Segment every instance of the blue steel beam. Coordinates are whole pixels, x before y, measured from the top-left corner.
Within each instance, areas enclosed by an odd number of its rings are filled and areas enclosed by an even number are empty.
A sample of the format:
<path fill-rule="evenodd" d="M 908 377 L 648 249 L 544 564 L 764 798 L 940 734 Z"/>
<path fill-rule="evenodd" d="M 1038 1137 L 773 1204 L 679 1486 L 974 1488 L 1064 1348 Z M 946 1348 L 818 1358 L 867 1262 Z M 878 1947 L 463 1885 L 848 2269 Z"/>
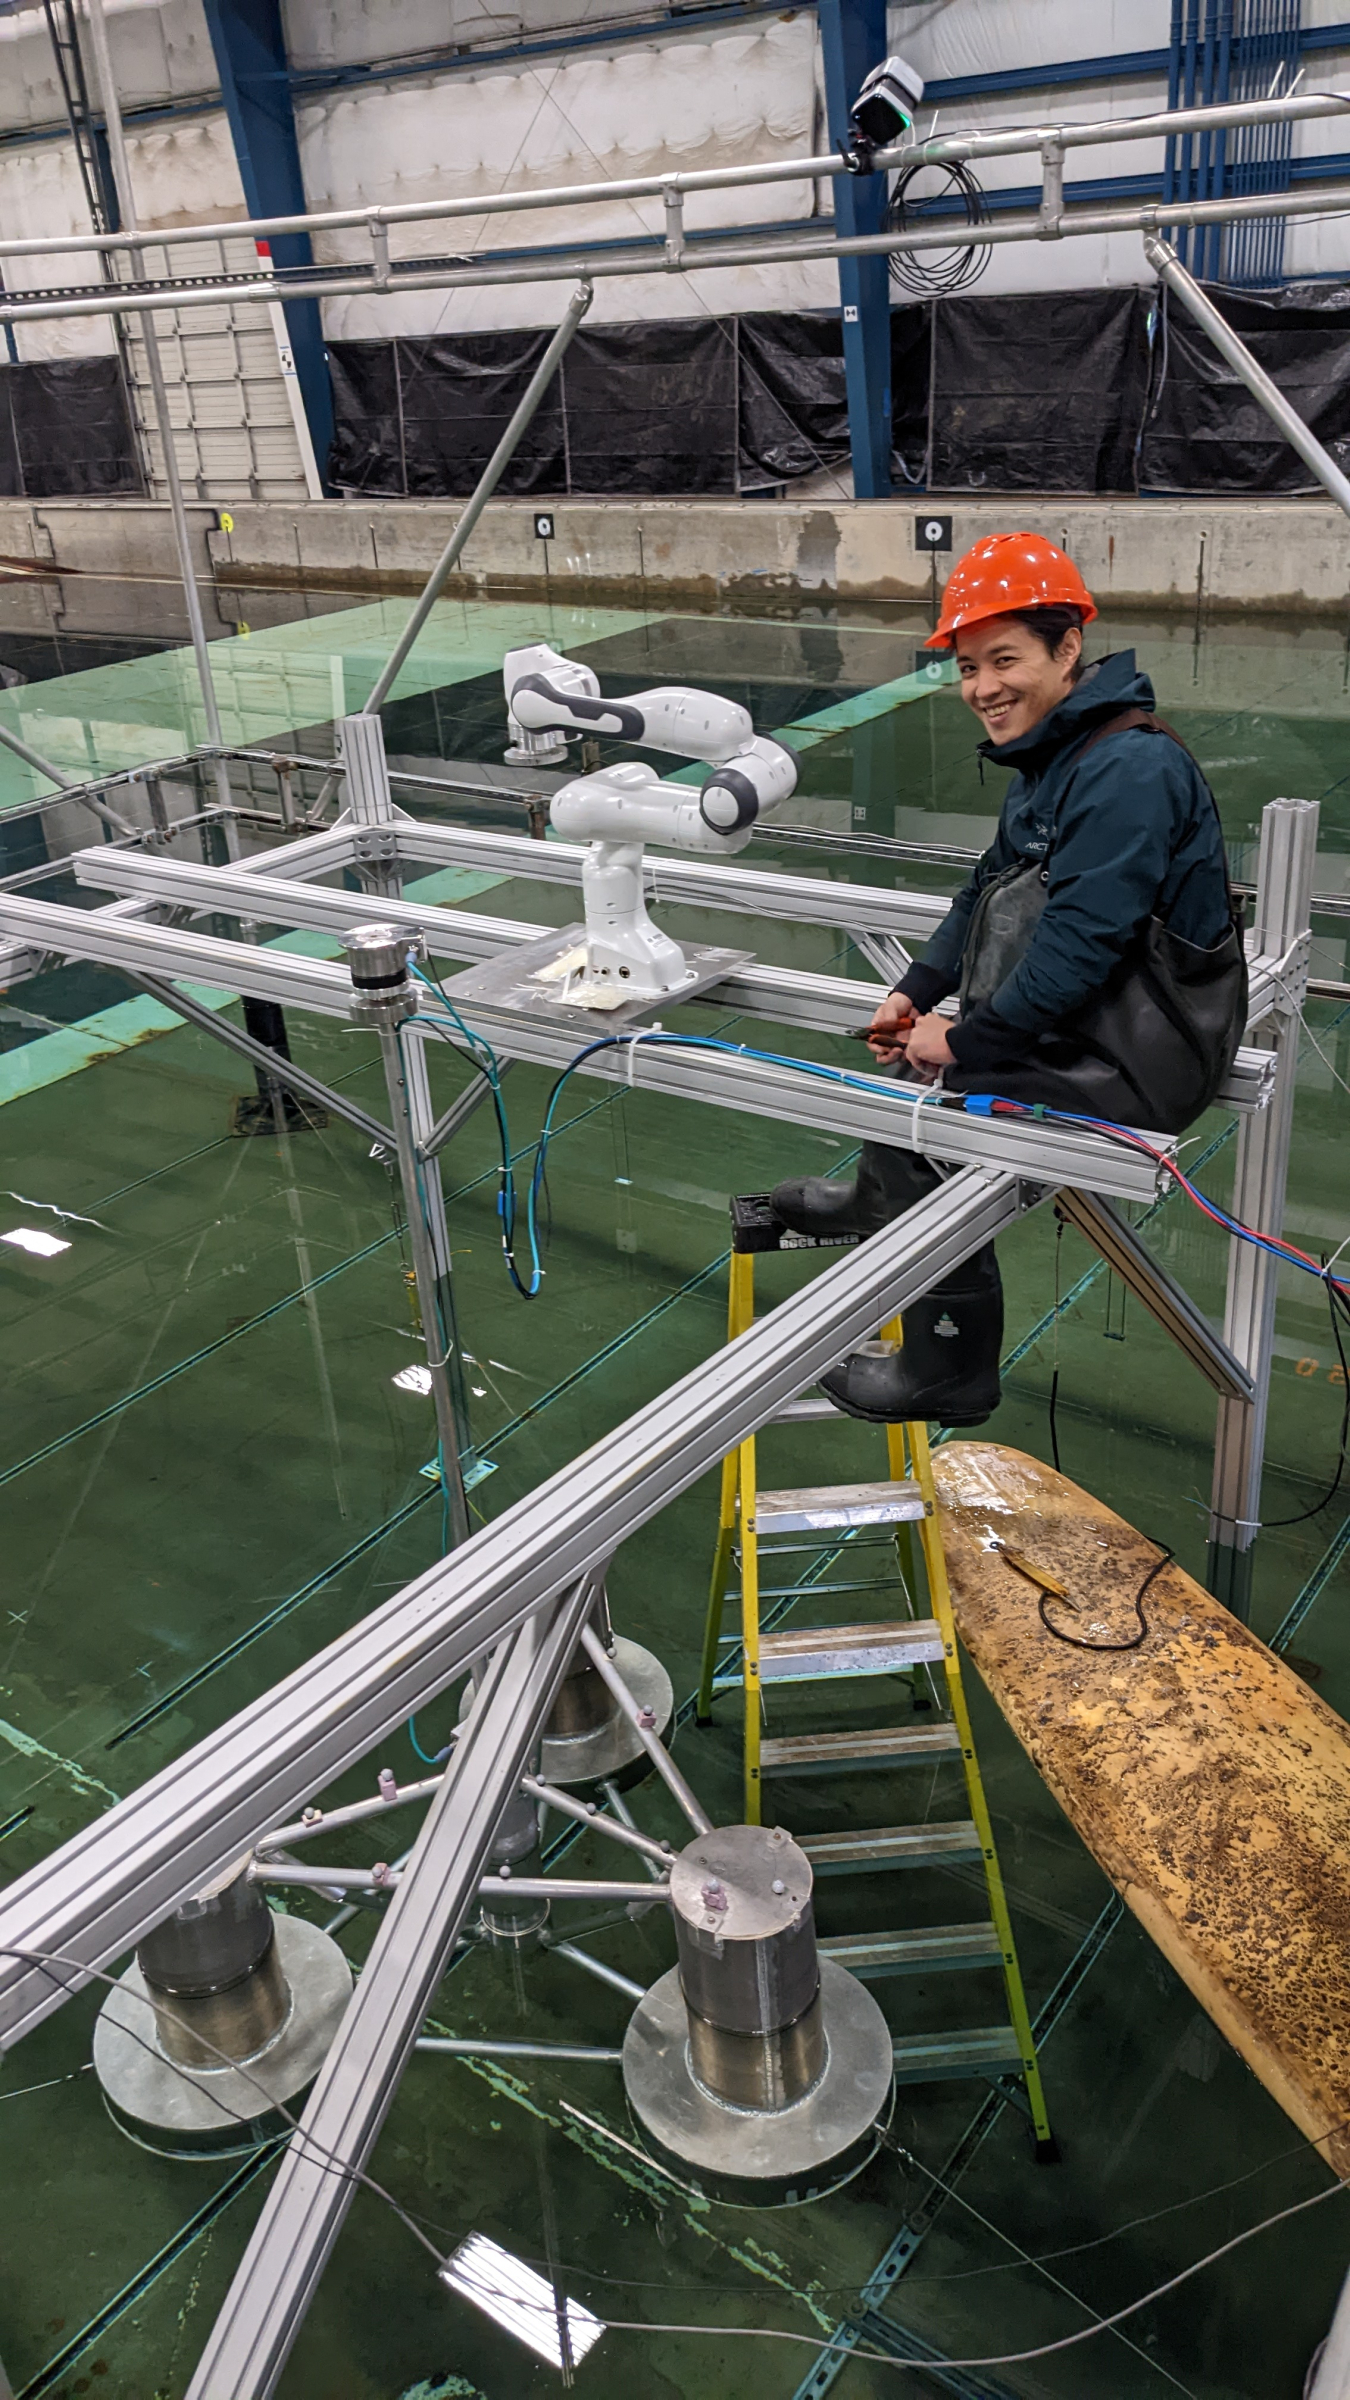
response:
<path fill-rule="evenodd" d="M 249 216 L 257 218 L 305 213 L 306 206 L 279 0 L 205 0 L 205 11 Z M 319 302 L 311 298 L 283 304 L 295 368 L 320 475 L 324 476 L 333 433 L 333 406 Z M 311 266 L 312 250 L 308 235 L 277 237 L 271 244 L 272 261 L 279 269 Z"/>
<path fill-rule="evenodd" d="M 890 496 L 892 429 L 889 262 L 883 257 L 840 259 L 839 278 L 854 496 L 867 499 Z M 886 0 L 819 0 L 818 8 L 829 142 L 836 146 L 847 145 L 849 110 L 865 77 L 886 55 Z M 849 236 L 880 232 L 889 198 L 886 174 L 858 176 L 845 172 L 834 179 L 835 220 L 840 233 Z"/>

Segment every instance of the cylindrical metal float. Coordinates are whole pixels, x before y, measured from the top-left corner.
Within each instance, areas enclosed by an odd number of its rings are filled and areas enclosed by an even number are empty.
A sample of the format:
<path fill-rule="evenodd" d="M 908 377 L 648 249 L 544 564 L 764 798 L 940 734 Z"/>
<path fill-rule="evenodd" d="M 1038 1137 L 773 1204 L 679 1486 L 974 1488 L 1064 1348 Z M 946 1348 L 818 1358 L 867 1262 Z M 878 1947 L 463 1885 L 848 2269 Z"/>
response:
<path fill-rule="evenodd" d="M 516 1875 L 536 1879 L 542 1874 L 542 1866 L 538 1801 L 523 1792 L 516 1792 L 500 1821 L 489 1856 L 489 1871 L 498 1877 Z M 522 1947 L 536 1940 L 549 1917 L 549 1901 L 533 1896 L 516 1900 L 496 1892 L 482 1903 L 480 1922 L 482 1933 L 489 1942 L 503 1946 Z"/>
<path fill-rule="evenodd" d="M 260 1888 L 250 1881 L 251 1857 L 245 1856 L 148 1934 L 100 2012 L 94 2036 L 94 2063 L 109 2113 L 142 2146 L 168 2156 L 229 2155 L 250 2151 L 285 2128 L 276 2103 L 288 2106 L 308 2089 L 329 2046 L 351 1992 L 351 1971 L 338 1945 L 304 1919 L 274 1916 Z"/>
<path fill-rule="evenodd" d="M 875 2148 L 892 2096 L 892 2040 L 882 2012 L 860 1982 L 817 1952 L 809 1860 L 785 1830 L 741 1825 L 717 1829 L 691 1842 L 673 1866 L 670 1890 L 680 1964 L 652 1986 L 633 2014 L 624 2045 L 624 2078 L 631 2111 L 650 2148 L 713 2197 L 760 2205 L 787 2205 L 820 2197 L 856 2173 Z"/>
<path fill-rule="evenodd" d="M 539 1772 L 544 1780 L 565 1789 L 592 1789 L 609 1781 L 624 1790 L 653 1771 L 648 1753 L 636 1729 L 579 1643 L 544 1729 Z M 663 1665 L 648 1649 L 613 1632 L 603 1591 L 590 1619 L 638 1707 L 647 1712 L 646 1724 L 664 1738 L 674 1714 L 673 1684 Z M 460 1703 L 461 1720 L 468 1718 L 475 1691 L 469 1684 Z"/>

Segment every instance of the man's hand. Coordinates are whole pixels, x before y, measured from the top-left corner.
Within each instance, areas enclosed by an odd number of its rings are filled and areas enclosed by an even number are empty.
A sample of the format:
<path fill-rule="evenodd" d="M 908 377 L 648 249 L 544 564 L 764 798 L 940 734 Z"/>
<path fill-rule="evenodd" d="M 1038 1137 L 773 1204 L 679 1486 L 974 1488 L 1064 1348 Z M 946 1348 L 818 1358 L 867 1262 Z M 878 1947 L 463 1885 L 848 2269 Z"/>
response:
<path fill-rule="evenodd" d="M 934 1012 L 915 1020 L 905 1045 L 908 1062 L 911 1067 L 936 1073 L 939 1069 L 955 1062 L 949 1045 L 947 1020 Z"/>
<path fill-rule="evenodd" d="M 903 1054 L 907 1036 L 918 1021 L 912 1001 L 903 994 L 891 993 L 884 999 L 875 1012 L 868 1034 L 869 1045 L 880 1064 L 889 1064 Z"/>

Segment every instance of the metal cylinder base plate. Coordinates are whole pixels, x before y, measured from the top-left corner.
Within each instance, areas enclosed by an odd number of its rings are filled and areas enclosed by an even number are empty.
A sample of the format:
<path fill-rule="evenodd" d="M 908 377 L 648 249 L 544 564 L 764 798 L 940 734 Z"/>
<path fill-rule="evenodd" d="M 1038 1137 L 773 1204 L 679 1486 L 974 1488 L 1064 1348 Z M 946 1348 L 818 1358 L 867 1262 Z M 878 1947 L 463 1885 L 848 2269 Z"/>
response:
<path fill-rule="evenodd" d="M 305 1920 L 285 1915 L 276 1919 L 276 1947 L 293 2002 L 285 2026 L 271 2045 L 241 2067 L 198 2070 L 176 2067 L 157 2049 L 154 2014 L 141 1970 L 133 1963 L 98 2013 L 92 2059 L 110 2116 L 139 2146 L 170 2158 L 225 2157 L 248 2154 L 286 2131 L 286 2123 L 269 2101 L 291 2106 L 313 2081 L 330 2046 L 353 1989 L 350 1966 L 336 1942 Z"/>
<path fill-rule="evenodd" d="M 589 1732 L 563 1740 L 543 1739 L 539 1772 L 544 1780 L 566 1789 L 589 1788 L 610 1780 L 625 1790 L 655 1770 L 636 1730 L 624 1714 L 616 1712 Z M 652 1709 L 657 1733 L 664 1739 L 674 1714 L 674 1693 L 670 1676 L 655 1655 L 637 1643 L 616 1634 L 613 1645 L 614 1664 L 639 1705 Z M 461 1721 L 468 1715 L 474 1694 L 470 1683 L 460 1706 Z"/>
<path fill-rule="evenodd" d="M 851 2179 L 870 2158 L 889 2118 L 893 2094 L 893 2040 L 880 2007 L 860 1982 L 826 1957 L 820 1959 L 821 2001 L 827 2050 L 824 2072 L 799 2102 L 771 2112 L 750 2111 L 718 2101 L 695 2079 L 690 2062 L 688 2018 L 677 1969 L 670 1970 L 646 1993 L 630 2020 L 623 2048 L 623 2074 L 629 2105 L 639 2133 L 651 2152 L 709 2198 L 744 2206 L 795 2206 L 822 2197 Z"/>

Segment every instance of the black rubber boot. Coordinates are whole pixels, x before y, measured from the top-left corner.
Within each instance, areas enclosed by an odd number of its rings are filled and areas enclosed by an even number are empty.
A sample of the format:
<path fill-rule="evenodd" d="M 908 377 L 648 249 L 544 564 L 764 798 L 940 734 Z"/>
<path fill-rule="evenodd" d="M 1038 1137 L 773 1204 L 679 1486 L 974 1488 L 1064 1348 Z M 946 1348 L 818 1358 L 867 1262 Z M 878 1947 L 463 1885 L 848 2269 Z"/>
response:
<path fill-rule="evenodd" d="M 854 1182 L 837 1182 L 817 1177 L 787 1181 L 778 1185 L 769 1197 L 775 1214 L 794 1231 L 819 1236 L 850 1234 L 868 1238 L 937 1188 L 942 1179 L 932 1164 L 910 1151 L 865 1141 Z"/>
<path fill-rule="evenodd" d="M 984 1423 L 1000 1399 L 999 1365 L 1003 1328 L 1003 1293 L 994 1246 L 991 1242 L 944 1281 L 902 1313 L 903 1347 L 866 1344 L 821 1379 L 823 1389 L 849 1415 L 876 1423 L 936 1420 L 946 1427 L 970 1427 Z"/>

